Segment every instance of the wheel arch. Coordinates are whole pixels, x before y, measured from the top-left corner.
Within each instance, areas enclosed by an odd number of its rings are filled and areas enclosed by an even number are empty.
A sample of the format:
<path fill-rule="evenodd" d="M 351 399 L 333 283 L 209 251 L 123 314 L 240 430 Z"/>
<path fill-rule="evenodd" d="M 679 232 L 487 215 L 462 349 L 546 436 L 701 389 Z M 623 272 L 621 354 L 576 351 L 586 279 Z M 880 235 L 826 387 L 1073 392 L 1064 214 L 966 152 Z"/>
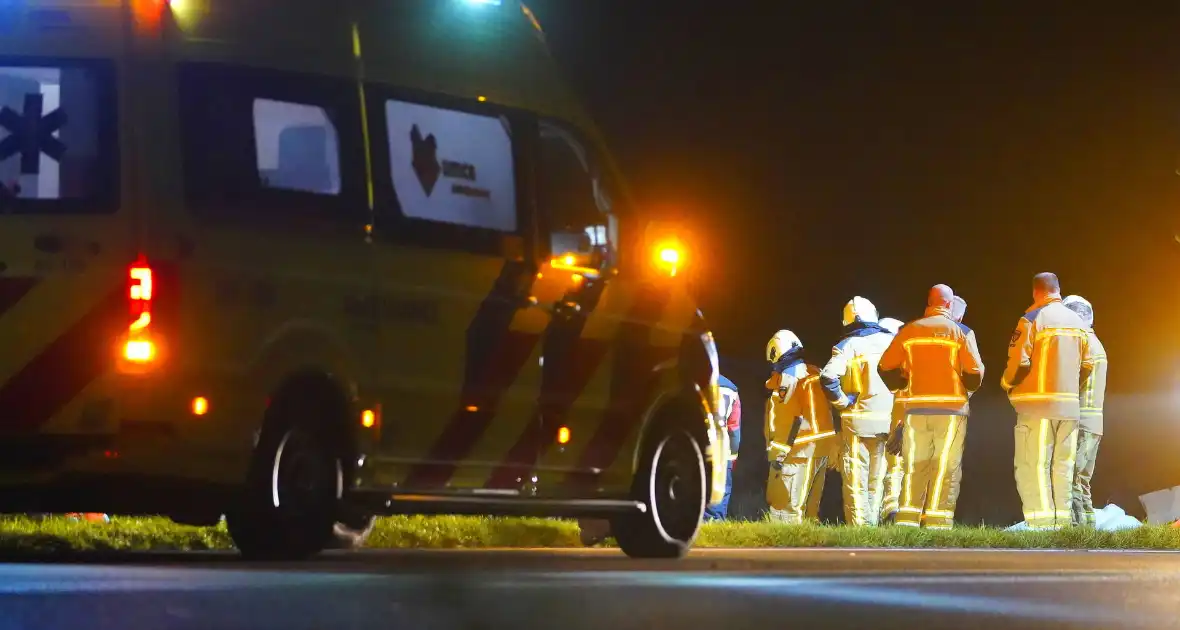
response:
<path fill-rule="evenodd" d="M 357 402 L 350 394 L 348 385 L 331 372 L 319 367 L 310 365 L 294 369 L 281 379 L 268 397 L 259 432 L 265 430 L 268 426 L 281 421 L 281 414 L 286 413 L 292 404 L 297 405 L 306 404 L 310 399 L 322 404 L 328 411 L 327 417 L 316 416 L 315 421 L 324 423 L 335 441 L 342 464 L 346 491 L 350 486 L 350 480 L 355 476 L 358 447 L 358 425 L 350 420 L 357 415 Z"/>
<path fill-rule="evenodd" d="M 256 441 L 258 435 L 282 408 L 283 401 L 293 397 L 307 400 L 308 395 L 320 397 L 331 410 L 331 419 L 338 439 L 346 480 L 351 480 L 355 474 L 357 454 L 359 450 L 359 374 L 363 370 L 340 333 L 322 323 L 309 320 L 294 320 L 286 323 L 265 339 L 249 371 L 253 391 L 263 409 L 253 429 Z"/>
<path fill-rule="evenodd" d="M 708 505 L 716 504 L 723 498 L 728 450 L 728 433 L 719 430 L 707 393 L 699 385 L 686 384 L 676 376 L 674 361 L 669 365 L 663 366 L 660 382 L 664 383 L 646 409 L 641 422 L 639 438 L 631 455 L 631 468 L 633 473 L 639 469 L 641 458 L 653 439 L 663 427 L 670 425 L 683 428 L 691 432 L 701 443 L 706 467 L 706 496 Z"/>

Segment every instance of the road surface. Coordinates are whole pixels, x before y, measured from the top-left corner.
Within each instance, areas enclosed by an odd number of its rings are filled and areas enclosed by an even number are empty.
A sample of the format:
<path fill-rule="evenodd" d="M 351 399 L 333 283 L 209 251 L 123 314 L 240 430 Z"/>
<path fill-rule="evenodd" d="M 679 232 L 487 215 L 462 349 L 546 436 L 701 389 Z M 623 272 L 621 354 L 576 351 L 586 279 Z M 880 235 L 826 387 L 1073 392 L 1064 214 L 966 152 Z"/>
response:
<path fill-rule="evenodd" d="M 313 629 L 381 628 L 440 629 L 684 630 L 689 629 L 885 628 L 928 629 L 1180 628 L 1180 554 L 1086 552 L 828 550 L 702 550 L 679 562 L 632 561 L 611 550 L 530 551 L 374 551 L 328 555 L 315 561 L 286 566 L 249 564 L 223 554 L 127 556 L 66 564 L 44 562 L 0 564 L 0 626 L 6 629 L 252 628 Z"/>

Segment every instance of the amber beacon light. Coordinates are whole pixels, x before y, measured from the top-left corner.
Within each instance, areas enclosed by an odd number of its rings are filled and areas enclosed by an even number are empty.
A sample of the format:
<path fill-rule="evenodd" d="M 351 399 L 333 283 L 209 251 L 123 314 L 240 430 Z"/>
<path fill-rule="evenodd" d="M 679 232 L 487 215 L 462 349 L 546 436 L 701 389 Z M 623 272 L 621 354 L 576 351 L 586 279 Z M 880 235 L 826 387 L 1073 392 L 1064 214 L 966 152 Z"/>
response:
<path fill-rule="evenodd" d="M 667 240 L 660 243 L 655 247 L 654 256 L 656 265 L 659 270 L 671 277 L 675 277 L 679 272 L 685 258 L 683 245 L 679 241 L 671 240 Z"/>

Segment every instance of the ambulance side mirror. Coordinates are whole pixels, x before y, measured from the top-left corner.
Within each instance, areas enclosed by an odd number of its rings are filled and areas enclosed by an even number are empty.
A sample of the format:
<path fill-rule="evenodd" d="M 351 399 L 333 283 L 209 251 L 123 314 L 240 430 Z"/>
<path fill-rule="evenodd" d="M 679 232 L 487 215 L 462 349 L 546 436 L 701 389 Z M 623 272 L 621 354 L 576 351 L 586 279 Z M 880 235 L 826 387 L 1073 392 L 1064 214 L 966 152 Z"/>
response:
<path fill-rule="evenodd" d="M 563 269 L 588 276 L 597 276 L 605 265 L 604 248 L 595 243 L 589 234 L 589 228 L 584 231 L 555 231 L 551 233 L 550 250 L 552 254 L 550 266 L 557 269 Z"/>

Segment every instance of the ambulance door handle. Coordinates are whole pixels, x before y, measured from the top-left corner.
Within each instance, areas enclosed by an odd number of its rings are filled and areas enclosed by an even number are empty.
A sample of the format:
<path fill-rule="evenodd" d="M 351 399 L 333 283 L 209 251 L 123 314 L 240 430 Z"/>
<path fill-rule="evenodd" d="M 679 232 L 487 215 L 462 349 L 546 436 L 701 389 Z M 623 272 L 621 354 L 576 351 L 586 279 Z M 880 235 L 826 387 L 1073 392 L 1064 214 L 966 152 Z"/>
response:
<path fill-rule="evenodd" d="M 34 246 L 37 250 L 48 253 L 61 253 L 64 248 L 64 241 L 60 236 L 52 234 L 41 234 L 34 237 Z"/>

